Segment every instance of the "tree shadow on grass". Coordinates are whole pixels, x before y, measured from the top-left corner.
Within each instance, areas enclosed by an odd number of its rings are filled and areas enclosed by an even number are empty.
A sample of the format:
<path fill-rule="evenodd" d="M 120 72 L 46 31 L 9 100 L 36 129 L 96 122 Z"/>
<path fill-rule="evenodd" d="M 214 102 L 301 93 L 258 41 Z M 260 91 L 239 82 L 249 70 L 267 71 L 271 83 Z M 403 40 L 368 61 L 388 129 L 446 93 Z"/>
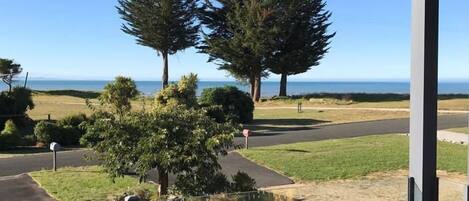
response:
<path fill-rule="evenodd" d="M 310 151 L 298 149 L 268 149 L 260 148 L 256 148 L 255 151 L 270 152 L 274 151 L 281 152 L 286 152 L 303 153 L 311 153 Z"/>
<path fill-rule="evenodd" d="M 100 96 L 100 92 L 88 91 L 69 90 L 55 90 L 43 91 L 37 90 L 36 93 L 49 95 L 64 96 L 69 96 L 86 99 L 94 99 Z"/>
<path fill-rule="evenodd" d="M 289 131 L 310 130 L 314 129 L 312 126 L 323 123 L 327 123 L 330 121 L 325 121 L 310 119 L 255 119 L 252 123 L 244 125 L 244 128 L 249 129 L 253 131 L 255 136 L 258 135 L 268 135 L 269 132 Z"/>

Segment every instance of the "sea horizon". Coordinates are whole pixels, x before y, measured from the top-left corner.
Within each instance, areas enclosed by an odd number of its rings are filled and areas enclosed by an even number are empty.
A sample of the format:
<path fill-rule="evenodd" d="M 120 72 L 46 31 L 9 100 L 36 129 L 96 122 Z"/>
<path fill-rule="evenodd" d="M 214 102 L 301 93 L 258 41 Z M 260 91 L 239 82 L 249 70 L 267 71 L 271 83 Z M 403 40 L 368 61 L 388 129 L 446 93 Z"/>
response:
<path fill-rule="evenodd" d="M 365 81 L 289 81 L 287 91 L 289 95 L 299 95 L 311 93 L 388 93 L 409 94 L 410 90 L 410 85 L 409 81 Z M 111 80 L 38 80 L 34 79 L 27 82 L 27 87 L 33 90 L 68 90 L 91 91 L 101 91 L 106 84 Z M 439 94 L 469 94 L 469 81 L 439 81 Z M 196 95 L 200 95 L 203 89 L 212 87 L 235 86 L 244 91 L 249 92 L 249 86 L 236 81 L 205 81 L 201 80 Z M 136 81 L 137 89 L 145 95 L 152 95 L 161 89 L 161 81 L 143 81 Z M 279 87 L 279 81 L 262 81 L 261 95 L 264 97 L 270 97 L 278 95 Z M 24 80 L 17 80 L 16 85 L 24 86 Z M 5 85 L 1 85 L 0 88 L 2 90 L 6 89 Z"/>

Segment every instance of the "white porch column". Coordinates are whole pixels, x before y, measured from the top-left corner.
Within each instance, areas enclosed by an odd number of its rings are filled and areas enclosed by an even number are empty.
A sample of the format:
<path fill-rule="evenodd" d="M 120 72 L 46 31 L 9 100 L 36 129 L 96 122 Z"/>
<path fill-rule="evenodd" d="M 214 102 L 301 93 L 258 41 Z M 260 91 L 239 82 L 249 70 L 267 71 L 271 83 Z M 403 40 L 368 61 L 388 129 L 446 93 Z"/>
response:
<path fill-rule="evenodd" d="M 433 201 L 438 200 L 438 179 L 436 175 L 437 114 L 438 68 L 438 32 L 439 10 L 439 0 L 412 0 L 412 48 L 411 71 L 411 93 L 410 144 L 409 201 Z"/>

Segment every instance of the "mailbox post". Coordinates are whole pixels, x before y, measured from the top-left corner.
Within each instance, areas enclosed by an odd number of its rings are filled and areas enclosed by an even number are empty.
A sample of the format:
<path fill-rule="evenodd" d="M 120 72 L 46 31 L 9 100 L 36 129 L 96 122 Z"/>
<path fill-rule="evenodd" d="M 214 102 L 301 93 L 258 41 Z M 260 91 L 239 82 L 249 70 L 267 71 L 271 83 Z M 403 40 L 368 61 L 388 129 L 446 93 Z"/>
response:
<path fill-rule="evenodd" d="M 245 129 L 243 130 L 243 134 L 245 137 L 245 148 L 247 149 L 249 148 L 248 139 L 251 134 L 251 131 L 249 129 Z"/>
<path fill-rule="evenodd" d="M 56 171 L 57 167 L 56 156 L 56 152 L 60 150 L 61 148 L 61 147 L 58 143 L 54 142 L 53 141 L 50 145 L 50 150 L 53 151 L 53 171 Z"/>

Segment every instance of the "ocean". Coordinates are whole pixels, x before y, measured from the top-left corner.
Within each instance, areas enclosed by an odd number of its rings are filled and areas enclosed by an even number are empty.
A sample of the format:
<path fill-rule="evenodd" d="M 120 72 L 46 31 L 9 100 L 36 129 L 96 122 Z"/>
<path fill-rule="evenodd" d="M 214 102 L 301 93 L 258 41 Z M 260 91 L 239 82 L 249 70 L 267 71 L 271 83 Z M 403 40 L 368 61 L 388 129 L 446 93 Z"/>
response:
<path fill-rule="evenodd" d="M 347 82 L 343 81 L 335 82 L 322 81 L 316 82 L 292 82 L 288 83 L 287 91 L 289 95 L 298 95 L 310 93 L 318 93 L 322 92 L 335 93 L 393 93 L 408 94 L 410 90 L 410 84 L 407 82 Z M 61 80 L 29 80 L 27 86 L 34 90 L 73 90 L 96 91 L 101 91 L 108 81 L 83 81 Z M 439 82 L 439 94 L 469 94 L 469 82 Z M 249 86 L 241 84 L 237 82 L 209 81 L 200 81 L 198 88 L 198 96 L 203 89 L 213 87 L 221 87 L 227 85 L 233 85 L 244 91 L 249 91 Z M 147 95 L 151 95 L 158 91 L 161 87 L 161 81 L 136 81 L 138 90 Z M 261 94 L 264 97 L 269 97 L 277 95 L 279 90 L 279 82 L 265 81 L 262 83 Z M 6 86 L 0 82 L 0 89 L 4 90 Z M 17 84 L 21 85 L 23 84 L 20 80 Z"/>

